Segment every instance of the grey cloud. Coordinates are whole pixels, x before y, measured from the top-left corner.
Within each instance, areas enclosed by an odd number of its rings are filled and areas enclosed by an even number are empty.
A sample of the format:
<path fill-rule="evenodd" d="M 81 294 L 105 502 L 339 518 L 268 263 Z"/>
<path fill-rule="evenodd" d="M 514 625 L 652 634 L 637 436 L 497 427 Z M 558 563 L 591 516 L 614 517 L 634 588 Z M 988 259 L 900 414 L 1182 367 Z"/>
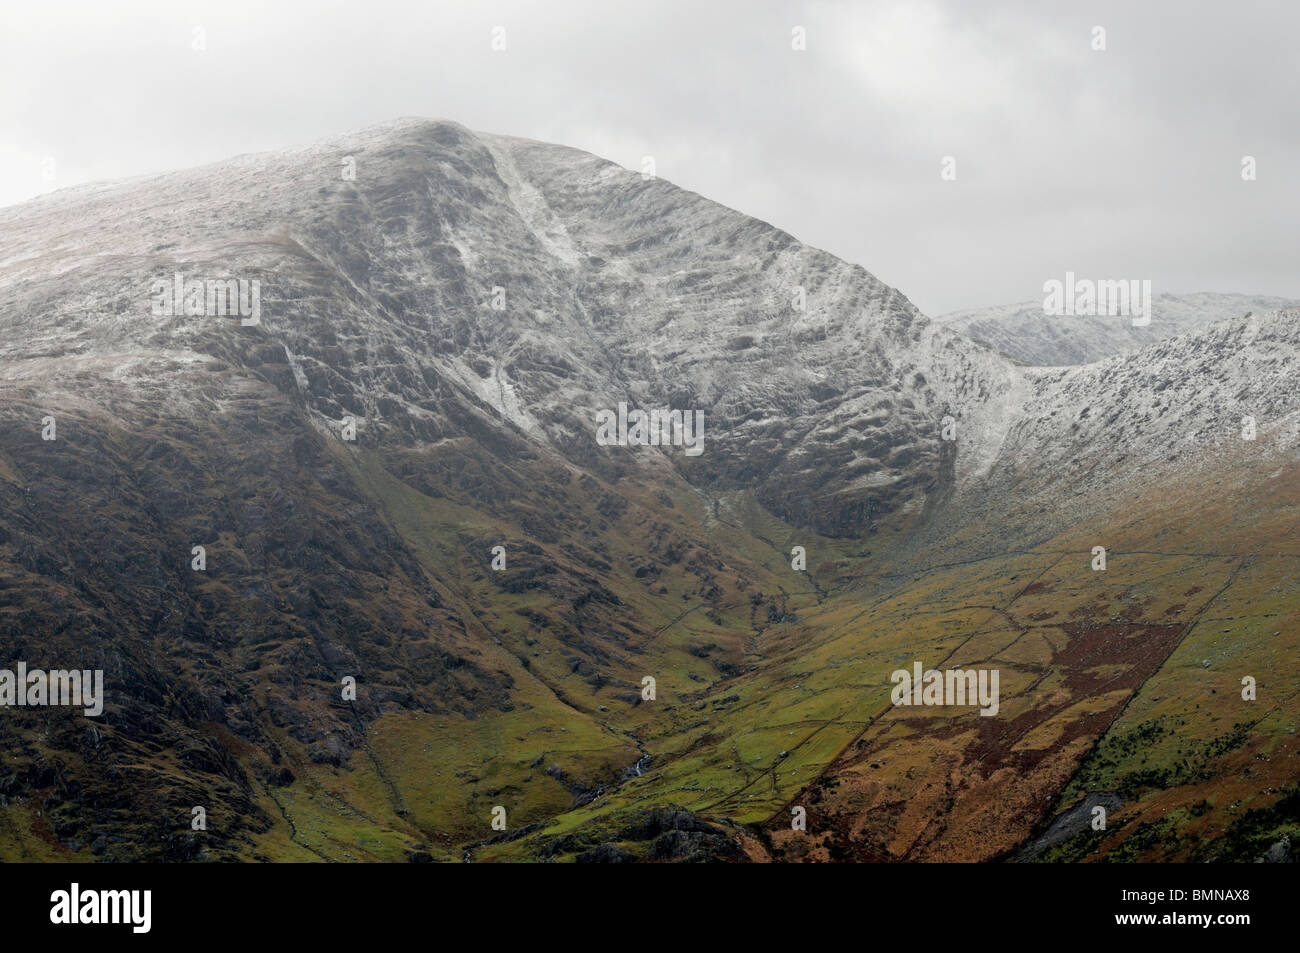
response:
<path fill-rule="evenodd" d="M 931 313 L 1036 297 L 1044 280 L 1066 271 L 1151 278 L 1159 291 L 1211 290 L 1300 295 L 1294 264 L 1300 127 L 1290 121 L 1300 88 L 1291 42 L 1300 26 L 1300 6 L 1273 2 L 927 3 L 395 3 L 102 3 L 60 4 L 30 2 L 10 11 L 0 46 L 0 203 L 9 204 L 58 186 L 199 164 L 244 152 L 291 147 L 406 114 L 453 119 L 470 127 L 574 145 L 636 169 L 643 154 L 655 155 L 659 174 L 866 267 Z M 1238 173 L 1243 153 L 1258 157 L 1259 181 L 1243 184 Z M 943 155 L 957 157 L 958 182 L 939 181 Z M 1093 25 L 1107 28 L 1107 52 L 1088 48 Z M 793 25 L 807 28 L 808 51 L 789 49 Z M 489 49 L 494 25 L 507 28 L 507 52 Z M 58 162 L 55 182 L 41 179 L 41 159 L 49 154 Z M 195 24 L 206 29 L 207 50 L 190 49 Z"/>

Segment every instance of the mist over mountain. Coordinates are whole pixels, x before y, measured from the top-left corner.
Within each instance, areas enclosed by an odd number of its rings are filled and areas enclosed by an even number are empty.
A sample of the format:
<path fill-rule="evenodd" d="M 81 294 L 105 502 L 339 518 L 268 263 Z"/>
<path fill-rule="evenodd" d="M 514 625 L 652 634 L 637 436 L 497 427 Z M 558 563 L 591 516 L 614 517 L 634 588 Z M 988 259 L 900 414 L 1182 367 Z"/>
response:
<path fill-rule="evenodd" d="M 935 320 L 988 347 L 1028 365 L 1057 366 L 1091 363 L 1107 357 L 1133 352 L 1167 338 L 1183 334 L 1213 322 L 1296 307 L 1297 301 L 1274 296 L 1210 293 L 1182 294 L 1159 293 L 1153 296 L 1148 324 L 1135 324 L 1124 316 L 1045 314 L 1042 300 L 953 312 L 938 316 Z"/>
<path fill-rule="evenodd" d="M 406 119 L 296 150 L 240 157 L 198 169 L 63 190 L 0 212 L 0 636 L 31 668 L 104 670 L 105 714 L 11 708 L 0 721 L 0 856 L 33 859 L 989 860 L 1028 850 L 1038 859 L 1254 859 L 1295 829 L 1300 526 L 1300 314 L 1287 302 L 1235 296 L 1158 296 L 1148 329 L 1114 319 L 1045 318 L 1020 306 L 930 319 L 868 272 L 706 198 L 567 147 L 473 132 L 453 122 Z M 892 706 L 891 673 L 915 662 L 999 668 L 1000 713 Z M 665 441 L 602 445 L 597 421 L 621 408 L 702 414 L 702 453 Z M 1112 824 L 1098 833 L 1076 817 L 1102 797 Z M 1243 675 L 1259 681 L 1259 701 L 1241 697 Z M 207 830 L 190 828 L 193 806 L 206 808 Z M 791 829 L 792 808 L 807 811 L 807 831 Z"/>

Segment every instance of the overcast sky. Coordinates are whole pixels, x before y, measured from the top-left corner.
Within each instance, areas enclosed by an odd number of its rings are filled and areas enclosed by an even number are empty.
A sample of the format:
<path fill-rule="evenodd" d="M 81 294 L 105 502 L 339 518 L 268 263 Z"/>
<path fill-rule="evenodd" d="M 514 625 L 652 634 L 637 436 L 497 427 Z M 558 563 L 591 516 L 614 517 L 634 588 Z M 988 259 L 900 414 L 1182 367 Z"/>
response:
<path fill-rule="evenodd" d="M 801 240 L 866 267 L 929 313 L 1040 298 L 1051 277 L 1151 278 L 1154 291 L 1235 291 L 1300 297 L 1300 56 L 1300 3 L 1253 0 L 1116 2 L 711 2 L 707 0 L 472 2 L 364 0 L 171 2 L 4 0 L 0 39 L 0 206 L 71 184 L 197 165 L 241 153 L 296 146 L 401 116 L 453 119 L 476 129 L 568 144 L 640 170 L 642 156 L 653 155 L 659 176 L 785 229 Z M 1256 157 L 1257 181 L 1242 181 L 1242 157 Z M 942 157 L 955 157 L 956 182 L 940 179 Z M 791 49 L 795 26 L 806 30 L 806 51 Z M 1094 26 L 1105 27 L 1106 50 L 1093 51 Z M 491 49 L 496 26 L 505 30 L 505 51 Z M 193 49 L 198 26 L 207 48 Z"/>

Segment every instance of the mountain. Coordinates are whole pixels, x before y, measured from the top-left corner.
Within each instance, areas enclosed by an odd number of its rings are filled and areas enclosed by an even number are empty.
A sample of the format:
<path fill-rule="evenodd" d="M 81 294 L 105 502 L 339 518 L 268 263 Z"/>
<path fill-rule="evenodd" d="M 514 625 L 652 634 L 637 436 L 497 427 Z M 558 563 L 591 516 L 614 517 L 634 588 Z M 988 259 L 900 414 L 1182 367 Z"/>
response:
<path fill-rule="evenodd" d="M 715 202 L 573 149 L 406 119 L 299 150 L 238 158 L 199 169 L 65 190 L 0 212 L 0 639 L 29 669 L 103 669 L 105 712 L 13 707 L 0 711 L 0 856 L 16 859 L 495 860 L 749 860 L 1055 857 L 1257 856 L 1295 832 L 1298 500 L 1297 312 L 1238 316 L 1085 368 L 1026 368 L 930 320 L 870 274 Z M 891 672 L 915 662 L 999 668 L 1001 712 L 891 706 Z M 681 410 L 703 441 L 612 446 L 600 423 L 647 410 Z M 1071 820 L 1099 796 L 1113 807 L 1110 827 L 1094 836 Z M 1259 680 L 1259 701 L 1239 699 L 1242 674 Z M 790 830 L 793 808 L 807 810 L 807 832 Z M 1108 548 L 1106 571 L 1090 569 L 1096 545 Z"/>
<path fill-rule="evenodd" d="M 1209 293 L 1181 294 L 1160 293 L 1152 297 L 1149 324 L 1136 326 L 1126 317 L 1044 314 L 1043 300 L 953 312 L 938 317 L 934 320 L 992 349 L 1028 365 L 1059 366 L 1091 363 L 1110 356 L 1132 353 L 1158 341 L 1177 336 L 1216 321 L 1296 307 L 1300 302 L 1273 296 Z"/>

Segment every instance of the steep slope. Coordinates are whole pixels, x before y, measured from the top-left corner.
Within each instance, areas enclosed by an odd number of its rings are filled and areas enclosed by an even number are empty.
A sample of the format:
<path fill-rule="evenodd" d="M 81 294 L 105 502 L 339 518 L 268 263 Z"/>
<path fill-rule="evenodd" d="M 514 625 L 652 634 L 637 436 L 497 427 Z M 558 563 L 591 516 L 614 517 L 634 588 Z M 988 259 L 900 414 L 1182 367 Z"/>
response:
<path fill-rule="evenodd" d="M 1295 311 L 1229 322 L 1088 368 L 1032 374 L 1034 392 L 1016 412 L 985 485 L 957 495 L 907 546 L 873 559 L 871 569 L 801 614 L 800 625 L 767 635 L 764 667 L 707 694 L 657 740 L 680 754 L 605 810 L 583 809 L 584 825 L 536 835 L 535 851 L 595 849 L 605 840 L 634 852 L 642 826 L 613 820 L 658 793 L 691 810 L 758 826 L 756 837 L 743 839 L 752 855 L 787 860 L 990 860 L 1033 842 L 1025 856 L 1077 859 L 1244 859 L 1285 854 L 1300 824 L 1295 793 L 1300 780 L 1295 567 L 1300 559 L 1300 435 L 1293 381 L 1300 353 Z M 983 719 L 971 707 L 908 709 L 890 704 L 890 673 L 917 661 L 934 668 L 997 669 L 1002 677 L 999 715 Z M 1258 415 L 1254 440 L 1242 439 L 1242 411 Z M 1107 829 L 1093 830 L 1095 805 L 1111 811 Z M 791 811 L 806 810 L 807 832 L 791 830 Z M 1098 544 L 1107 548 L 1106 569 L 1093 567 Z M 1245 677 L 1256 680 L 1256 697 L 1242 697 Z"/>
<path fill-rule="evenodd" d="M 815 839 L 789 832 L 788 811 L 777 811 L 769 826 L 774 848 L 782 857 L 985 861 L 1010 852 L 1041 826 L 1054 835 L 1029 854 L 1080 859 L 1250 859 L 1285 841 L 1299 821 L 1291 793 L 1299 780 L 1296 570 L 1300 552 L 1300 398 L 1288 384 L 1300 371 L 1300 311 L 1226 321 L 1123 357 L 1068 371 L 1037 373 L 1035 394 L 1025 403 L 984 488 L 957 503 L 941 557 L 923 549 L 903 569 L 905 584 L 867 617 L 873 630 L 915 627 L 906 643 L 886 642 L 864 661 L 879 686 L 861 732 L 809 786 L 790 794 L 787 805 L 805 804 Z M 988 668 L 1000 671 L 1002 700 L 998 718 L 890 705 L 888 672 L 914 659 L 937 668 Z M 1101 804 L 1113 815 L 1106 831 L 1093 830 L 1091 808 Z M 1250 413 L 1258 421 L 1254 437 L 1244 440 L 1240 418 Z M 1107 548 L 1105 569 L 1095 566 L 1095 546 Z M 1242 697 L 1246 677 L 1254 680 L 1257 696 Z M 966 523 L 964 506 L 979 515 Z"/>
<path fill-rule="evenodd" d="M 928 496 L 954 473 L 937 436 L 937 412 L 966 390 L 987 394 L 997 362 L 951 335 L 941 345 L 955 356 L 931 384 L 920 375 L 936 334 L 905 300 L 867 275 L 730 210 L 571 150 L 473 134 L 454 124 L 409 121 L 297 152 L 242 158 L 203 169 L 59 193 L 3 212 L 3 435 L 6 637 L 31 665 L 106 667 L 111 700 L 89 751 L 77 716 L 49 741 L 37 725 L 65 713 L 6 712 L 8 787 L 19 827 L 56 815 L 49 848 L 118 856 L 244 851 L 361 855 L 331 813 L 368 818 L 382 833 L 368 853 L 436 852 L 486 824 L 493 801 L 511 790 L 517 816 L 547 816 L 640 757 L 634 741 L 599 717 L 607 699 L 635 709 L 643 672 L 704 685 L 740 668 L 758 620 L 783 618 L 788 598 L 762 565 L 772 547 L 749 536 L 738 553 L 718 547 L 719 496 L 743 489 L 789 520 L 844 537 L 918 519 Z M 693 459 L 676 448 L 600 448 L 592 438 L 597 410 L 620 403 L 704 410 L 706 454 Z M 215 314 L 155 313 L 155 284 L 174 277 L 260 281 L 260 324 Z M 427 753 L 429 737 L 442 736 L 438 790 L 403 794 L 408 738 Z M 808 288 L 806 329 L 781 306 L 796 278 Z M 215 821 L 206 838 L 187 831 L 190 806 L 208 804 Z M 706 649 L 669 625 L 699 609 Z M 177 776 L 170 759 L 187 746 L 207 752 Z M 353 704 L 340 695 L 344 676 L 365 686 Z M 490 570 L 493 545 L 506 547 L 508 570 Z M 779 333 L 789 338 L 775 354 L 753 344 Z M 190 569 L 193 546 L 207 546 L 207 569 Z M 140 749 L 165 710 L 167 733 Z M 339 177 L 346 156 L 356 159 L 356 182 Z M 535 759 L 551 763 L 525 794 Z M 48 416 L 58 436 L 40 438 Z M 786 591 L 809 588 L 783 575 Z"/>
<path fill-rule="evenodd" d="M 1080 765 L 1211 610 L 1234 598 L 1278 529 L 1295 534 L 1295 312 L 1221 324 L 1124 359 L 1063 371 L 1024 368 L 928 320 L 868 273 L 704 198 L 564 147 L 471 132 L 453 123 L 405 120 L 314 146 L 127 182 L 66 190 L 0 213 L 0 643 L 32 668 L 103 667 L 108 697 L 101 719 L 60 708 L 0 710 L 0 855 L 33 858 L 484 859 L 637 856 L 684 858 L 983 856 L 1029 840 L 1051 801 L 1111 763 Z M 908 796 L 922 813 L 887 838 L 873 801 L 827 801 L 801 849 L 778 838 L 783 807 L 813 779 L 848 778 L 873 740 L 896 661 L 958 651 L 986 660 L 1018 640 L 1022 614 L 1076 613 L 1006 664 L 1012 734 L 1058 722 L 1068 745 L 1041 771 L 982 734 L 961 763 L 1024 788 L 1014 812 L 988 818 L 964 800 Z M 620 405 L 704 412 L 703 453 L 676 446 L 602 446 L 597 416 Z M 209 313 L 157 313 L 155 284 L 175 277 L 260 282 L 260 323 Z M 1112 586 L 1087 588 L 1076 578 L 1097 539 L 1158 559 Z M 917 831 L 916 818 L 972 817 L 967 845 Z M 1246 412 L 1258 418 L 1258 439 L 1243 448 L 1232 429 Z M 1238 640 L 1244 653 L 1264 652 L 1254 619 Z M 1273 776 L 1242 789 L 1267 809 Z M 925 758 L 937 737 L 918 730 L 910 743 Z M 1288 588 L 1265 615 L 1296 611 Z M 192 807 L 207 808 L 207 830 L 191 829 Z M 940 720 L 954 737 L 969 711 Z M 1173 600 L 1173 584 L 1205 595 Z"/>

